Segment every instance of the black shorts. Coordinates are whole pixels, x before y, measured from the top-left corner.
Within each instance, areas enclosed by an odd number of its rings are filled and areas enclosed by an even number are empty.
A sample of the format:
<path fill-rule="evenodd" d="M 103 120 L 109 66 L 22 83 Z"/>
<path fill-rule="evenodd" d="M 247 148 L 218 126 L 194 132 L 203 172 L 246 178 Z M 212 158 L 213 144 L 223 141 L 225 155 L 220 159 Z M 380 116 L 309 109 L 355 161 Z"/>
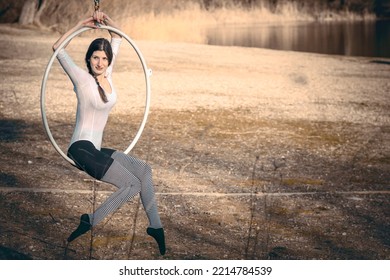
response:
<path fill-rule="evenodd" d="M 85 140 L 81 140 L 73 143 L 69 148 L 67 154 L 69 158 L 73 160 L 78 168 L 84 171 L 94 178 L 100 180 L 104 175 L 112 164 L 113 160 L 111 156 L 116 150 L 106 148 L 102 148 L 100 151 L 96 149 L 92 142 Z"/>

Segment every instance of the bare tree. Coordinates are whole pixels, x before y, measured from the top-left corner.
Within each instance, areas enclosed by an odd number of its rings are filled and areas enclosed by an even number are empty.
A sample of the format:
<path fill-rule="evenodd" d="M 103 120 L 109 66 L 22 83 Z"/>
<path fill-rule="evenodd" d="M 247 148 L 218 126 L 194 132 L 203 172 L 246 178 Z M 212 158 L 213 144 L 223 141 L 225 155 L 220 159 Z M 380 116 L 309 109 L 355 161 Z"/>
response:
<path fill-rule="evenodd" d="M 19 24 L 24 25 L 28 25 L 33 23 L 35 14 L 37 11 L 38 4 L 38 0 L 28 0 L 24 3 L 19 19 Z"/>
<path fill-rule="evenodd" d="M 24 4 L 18 21 L 20 25 L 25 25 L 34 24 L 40 26 L 41 26 L 40 19 L 43 9 L 47 1 L 43 0 L 26 0 Z"/>

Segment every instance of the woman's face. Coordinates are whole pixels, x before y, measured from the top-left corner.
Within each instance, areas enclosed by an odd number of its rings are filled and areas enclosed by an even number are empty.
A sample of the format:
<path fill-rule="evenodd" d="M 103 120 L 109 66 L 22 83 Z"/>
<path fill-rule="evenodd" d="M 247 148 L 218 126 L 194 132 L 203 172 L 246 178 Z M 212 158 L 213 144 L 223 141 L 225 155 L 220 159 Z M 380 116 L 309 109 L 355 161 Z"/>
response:
<path fill-rule="evenodd" d="M 90 63 L 91 69 L 94 75 L 97 76 L 104 74 L 109 65 L 109 61 L 107 56 L 105 52 L 103 51 L 95 51 L 90 58 Z"/>

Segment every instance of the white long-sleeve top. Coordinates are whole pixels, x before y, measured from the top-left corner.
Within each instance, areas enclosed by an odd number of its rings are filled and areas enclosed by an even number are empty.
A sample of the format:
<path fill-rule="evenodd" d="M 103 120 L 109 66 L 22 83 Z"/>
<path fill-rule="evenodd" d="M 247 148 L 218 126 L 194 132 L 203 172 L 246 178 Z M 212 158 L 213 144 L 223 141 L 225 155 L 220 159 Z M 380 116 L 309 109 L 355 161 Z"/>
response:
<path fill-rule="evenodd" d="M 76 122 L 75 127 L 69 146 L 75 142 L 81 140 L 86 140 L 91 141 L 98 150 L 100 150 L 103 136 L 103 132 L 107 122 L 110 111 L 115 104 L 117 99 L 117 95 L 112 82 L 112 71 L 122 38 L 111 38 L 111 45 L 113 53 L 113 58 L 111 64 L 107 69 L 105 75 L 110 84 L 112 92 L 110 94 L 106 93 L 108 99 L 108 103 L 104 103 L 99 94 L 97 84 L 93 76 L 87 71 L 77 66 L 65 49 L 61 49 L 58 54 L 57 58 L 64 70 L 72 81 L 77 98 L 77 105 Z"/>

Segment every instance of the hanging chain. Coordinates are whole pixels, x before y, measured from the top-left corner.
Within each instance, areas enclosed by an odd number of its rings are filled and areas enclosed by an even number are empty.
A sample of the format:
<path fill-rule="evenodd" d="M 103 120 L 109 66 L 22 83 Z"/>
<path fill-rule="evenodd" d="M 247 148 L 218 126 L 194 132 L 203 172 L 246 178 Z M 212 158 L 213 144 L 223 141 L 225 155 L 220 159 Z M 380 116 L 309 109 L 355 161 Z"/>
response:
<path fill-rule="evenodd" d="M 98 11 L 100 7 L 100 0 L 94 0 L 94 5 L 95 11 Z"/>

